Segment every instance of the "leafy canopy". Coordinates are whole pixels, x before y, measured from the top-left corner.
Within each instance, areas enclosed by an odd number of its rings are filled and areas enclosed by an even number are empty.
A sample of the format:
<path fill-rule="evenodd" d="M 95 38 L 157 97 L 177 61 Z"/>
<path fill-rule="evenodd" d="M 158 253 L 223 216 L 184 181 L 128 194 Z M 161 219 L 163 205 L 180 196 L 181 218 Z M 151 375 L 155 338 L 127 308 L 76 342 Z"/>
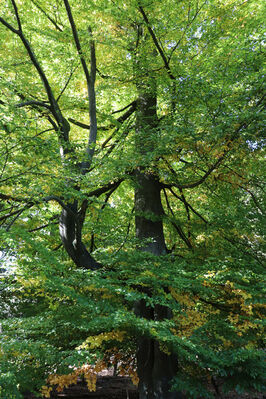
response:
<path fill-rule="evenodd" d="M 129 373 L 137 383 L 135 355 L 138 337 L 144 335 L 156 339 L 165 353 L 178 353 L 179 371 L 172 385 L 177 389 L 187 391 L 190 398 L 212 397 L 205 385 L 212 379 L 222 378 L 224 390 L 263 390 L 263 214 L 263 5 L 263 1 L 178 1 L 71 1 L 71 8 L 81 46 L 78 51 L 67 13 L 66 1 L 34 0 L 4 1 L 0 5 L 0 148 L 0 207 L 2 270 L 0 290 L 1 300 L 0 398 L 21 398 L 24 391 L 33 390 L 49 397 L 53 385 L 59 390 L 72 383 L 83 373 L 90 389 L 95 389 L 95 372 L 119 361 L 120 371 Z M 158 175 L 162 189 L 164 235 L 169 253 L 158 257 L 137 249 L 145 244 L 135 238 L 134 171 L 143 167 L 150 175 Z M 95 271 L 78 268 L 63 249 L 58 232 L 59 215 L 72 201 L 77 201 L 81 215 L 82 205 L 87 207 L 82 231 L 83 243 L 104 267 Z M 139 82 L 144 83 L 151 78 L 156 86 L 158 125 L 153 133 L 144 129 L 141 134 L 150 151 L 136 151 L 136 104 Z M 93 65 L 91 45 L 95 42 L 97 71 L 95 85 L 98 132 L 96 142 L 88 143 L 91 122 L 87 82 L 82 62 Z M 134 304 L 142 299 L 152 308 L 157 305 L 168 306 L 174 316 L 169 320 L 147 320 L 134 314 Z M 80 167 L 90 151 L 95 151 L 88 173 L 82 173 Z M 69 127 L 69 138 L 62 137 L 63 124 Z M 145 218 L 153 220 L 154 215 L 146 213 Z"/>

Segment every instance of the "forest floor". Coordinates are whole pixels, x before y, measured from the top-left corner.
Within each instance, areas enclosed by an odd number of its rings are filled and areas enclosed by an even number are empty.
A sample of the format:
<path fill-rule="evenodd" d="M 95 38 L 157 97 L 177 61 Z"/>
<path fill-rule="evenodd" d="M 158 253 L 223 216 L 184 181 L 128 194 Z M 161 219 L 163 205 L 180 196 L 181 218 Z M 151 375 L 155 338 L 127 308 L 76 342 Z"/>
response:
<path fill-rule="evenodd" d="M 138 399 L 137 387 L 133 385 L 129 377 L 114 376 L 109 374 L 105 375 L 102 375 L 97 378 L 97 384 L 95 393 L 88 391 L 86 384 L 80 381 L 79 383 L 63 390 L 63 392 L 56 392 L 56 390 L 51 393 L 51 398 L 54 399 Z M 216 399 L 266 399 L 266 396 L 257 392 L 239 394 L 233 391 L 227 394 L 216 395 Z M 25 395 L 24 399 L 38 399 L 31 395 Z M 213 387 L 210 385 L 210 390 L 214 392 Z"/>

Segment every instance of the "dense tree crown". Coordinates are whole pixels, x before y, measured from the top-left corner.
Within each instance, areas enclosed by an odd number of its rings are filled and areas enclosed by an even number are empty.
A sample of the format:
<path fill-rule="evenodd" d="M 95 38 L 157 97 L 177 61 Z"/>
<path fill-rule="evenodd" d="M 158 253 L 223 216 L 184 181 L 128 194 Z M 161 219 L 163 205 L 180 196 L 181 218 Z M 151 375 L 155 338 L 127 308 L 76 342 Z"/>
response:
<path fill-rule="evenodd" d="M 1 253 L 0 305 L 0 398 L 21 398 L 24 391 L 34 391 L 48 398 L 54 386 L 59 391 L 83 375 L 90 390 L 95 389 L 96 372 L 116 364 L 120 373 L 129 374 L 138 386 L 141 399 L 212 398 L 207 386 L 212 382 L 218 396 L 217 383 L 222 382 L 222 390 L 263 390 L 263 169 L 263 36 L 263 2 L 259 0 L 124 0 L 2 0 L 0 7 L 0 246 Z"/>

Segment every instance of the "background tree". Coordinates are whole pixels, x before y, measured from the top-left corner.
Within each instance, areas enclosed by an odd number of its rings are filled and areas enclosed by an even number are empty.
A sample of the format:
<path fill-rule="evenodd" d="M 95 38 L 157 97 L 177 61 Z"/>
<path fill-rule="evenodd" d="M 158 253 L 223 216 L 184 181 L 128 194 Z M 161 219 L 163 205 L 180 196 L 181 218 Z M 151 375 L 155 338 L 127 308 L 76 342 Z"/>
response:
<path fill-rule="evenodd" d="M 54 384 L 59 390 L 84 373 L 90 389 L 94 388 L 96 371 L 119 359 L 120 372 L 128 372 L 136 382 L 138 374 L 140 398 L 180 398 L 183 390 L 188 397 L 212 397 L 206 389 L 207 382 L 222 377 L 224 389 L 262 389 L 262 271 L 263 203 L 261 159 L 263 150 L 262 131 L 263 92 L 262 69 L 263 50 L 262 3 L 250 1 L 202 1 L 167 1 L 83 2 L 24 0 L 21 4 L 11 0 L 1 5 L 1 129 L 1 221 L 2 253 L 9 252 L 5 267 L 15 269 L 11 276 L 2 278 L 2 307 L 1 396 L 18 397 L 25 390 L 41 390 L 46 397 Z"/>

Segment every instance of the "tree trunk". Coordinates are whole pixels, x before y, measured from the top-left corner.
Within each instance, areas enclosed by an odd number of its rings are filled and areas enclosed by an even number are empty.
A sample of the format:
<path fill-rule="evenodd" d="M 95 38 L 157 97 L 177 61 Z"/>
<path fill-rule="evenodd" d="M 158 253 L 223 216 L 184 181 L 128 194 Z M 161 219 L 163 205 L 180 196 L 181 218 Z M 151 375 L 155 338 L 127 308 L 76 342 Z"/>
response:
<path fill-rule="evenodd" d="M 82 222 L 78 213 L 77 206 L 77 200 L 72 204 L 68 204 L 67 209 L 63 209 L 61 213 L 59 227 L 59 231 L 62 242 L 68 254 L 77 266 L 83 268 L 93 270 L 100 268 L 101 266 L 90 254 L 86 248 L 82 241 L 82 236 L 81 232 L 82 228 Z"/>
<path fill-rule="evenodd" d="M 170 384 L 178 369 L 178 364 L 177 357 L 174 353 L 169 355 L 160 350 L 159 343 L 152 339 L 144 336 L 139 339 L 137 355 L 137 365 L 139 380 L 139 391 L 140 399 L 181 399 L 182 395 L 177 392 L 170 392 Z M 136 236 L 140 239 L 150 239 L 141 249 L 157 255 L 161 255 L 166 253 L 166 249 L 163 232 L 162 215 L 162 207 L 160 195 L 160 186 L 156 177 L 138 171 L 136 175 L 137 187 L 135 191 L 136 227 Z M 139 317 L 143 317 L 147 319 L 160 320 L 171 317 L 171 311 L 165 307 L 157 305 L 155 308 L 148 307 L 143 299 L 135 305 L 135 312 Z"/>
<path fill-rule="evenodd" d="M 136 215 L 135 219 L 136 233 L 136 237 L 144 242 L 140 249 L 149 252 L 155 255 L 162 255 L 166 253 L 166 248 L 163 230 L 163 224 L 162 220 L 163 210 L 160 194 L 161 189 L 156 171 L 150 171 L 142 166 L 137 169 L 135 176 L 136 181 L 135 196 L 135 209 Z M 170 392 L 170 386 L 172 378 L 176 375 L 178 368 L 177 356 L 173 354 L 168 355 L 160 349 L 158 341 L 144 336 L 139 339 L 137 355 L 137 370 L 139 378 L 139 391 L 140 399 L 182 399 L 181 393 L 175 392 Z M 144 156 L 149 152 L 153 150 L 155 141 L 153 135 L 157 134 L 158 121 L 156 111 L 156 94 L 151 86 L 146 86 L 144 92 L 140 92 L 137 111 L 136 134 L 136 151 Z M 172 317 L 170 310 L 162 306 L 148 307 L 143 299 L 135 304 L 135 313 L 140 317 L 152 320 L 161 320 Z M 152 287 L 148 291 L 152 296 Z"/>

